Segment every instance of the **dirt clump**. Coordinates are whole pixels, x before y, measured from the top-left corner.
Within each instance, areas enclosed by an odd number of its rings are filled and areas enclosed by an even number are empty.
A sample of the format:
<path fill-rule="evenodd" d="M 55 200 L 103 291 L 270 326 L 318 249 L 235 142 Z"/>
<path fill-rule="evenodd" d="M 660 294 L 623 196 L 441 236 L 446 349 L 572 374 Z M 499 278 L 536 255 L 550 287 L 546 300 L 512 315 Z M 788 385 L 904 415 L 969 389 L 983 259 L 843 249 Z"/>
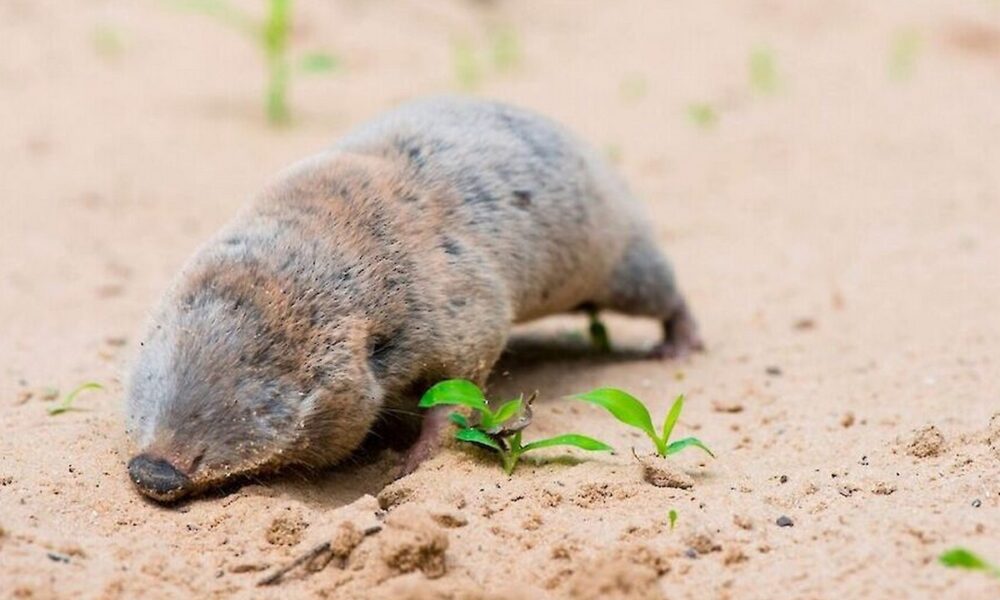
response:
<path fill-rule="evenodd" d="M 413 494 L 413 489 L 398 481 L 385 487 L 377 496 L 378 505 L 383 510 L 390 510 L 395 507 L 408 501 Z"/>
<path fill-rule="evenodd" d="M 428 581 L 417 574 L 399 576 L 380 588 L 378 594 L 374 597 L 395 600 L 502 600 L 506 598 L 518 597 L 529 598 L 534 596 L 525 590 L 504 589 L 502 594 L 498 591 L 487 591 L 473 582 L 463 578 L 455 579 L 450 577 L 443 580 Z"/>
<path fill-rule="evenodd" d="M 638 457 L 641 468 L 643 480 L 656 487 L 683 489 L 691 489 L 694 485 L 694 479 L 678 467 L 672 460 L 656 455 L 646 455 Z"/>
<path fill-rule="evenodd" d="M 301 542 L 309 525 L 302 517 L 295 515 L 284 515 L 278 517 L 273 520 L 266 533 L 266 539 L 269 544 L 279 546 L 295 546 Z"/>
<path fill-rule="evenodd" d="M 410 573 L 418 570 L 431 579 L 443 576 L 446 571 L 446 558 L 445 554 L 449 544 L 448 535 L 423 509 L 415 505 L 410 505 L 397 509 L 386 521 L 386 527 L 380 536 L 382 561 L 395 573 Z"/>
<path fill-rule="evenodd" d="M 599 559 L 583 566 L 571 577 L 567 596 L 579 600 L 664 600 L 665 596 L 659 586 L 657 571 L 647 565 L 635 563 L 624 557 L 617 557 L 607 561 Z"/>
<path fill-rule="evenodd" d="M 343 562 L 346 562 L 355 548 L 362 542 L 365 537 L 365 533 L 357 528 L 351 521 L 346 521 L 340 524 L 336 533 L 330 543 L 330 552 L 333 559 Z"/>
<path fill-rule="evenodd" d="M 933 425 L 928 425 L 916 431 L 910 442 L 907 445 L 906 450 L 907 454 L 919 458 L 925 458 L 938 456 L 944 452 L 946 446 L 943 434 Z"/>
<path fill-rule="evenodd" d="M 997 458 L 1000 458 L 1000 413 L 996 413 L 991 417 L 987 432 L 987 443 Z"/>

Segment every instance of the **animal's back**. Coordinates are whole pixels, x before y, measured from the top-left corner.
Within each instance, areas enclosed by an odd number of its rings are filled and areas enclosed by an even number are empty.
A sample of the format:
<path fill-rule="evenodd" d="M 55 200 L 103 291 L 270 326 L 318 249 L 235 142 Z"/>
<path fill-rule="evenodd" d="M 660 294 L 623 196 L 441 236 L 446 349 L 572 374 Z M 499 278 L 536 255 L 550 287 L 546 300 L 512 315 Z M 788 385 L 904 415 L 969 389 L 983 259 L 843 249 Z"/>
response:
<path fill-rule="evenodd" d="M 557 124 L 535 113 L 500 103 L 456 98 L 439 98 L 410 103 L 384 115 L 344 137 L 333 150 L 386 156 L 405 164 L 408 175 L 431 186 L 450 185 L 462 201 L 445 215 L 444 227 L 457 232 L 474 232 L 476 246 L 504 277 L 509 290 L 513 319 L 524 320 L 569 309 L 600 291 L 593 287 L 608 280 L 608 274 L 618 263 L 636 229 L 642 227 L 638 207 L 625 186 L 597 154 Z"/>

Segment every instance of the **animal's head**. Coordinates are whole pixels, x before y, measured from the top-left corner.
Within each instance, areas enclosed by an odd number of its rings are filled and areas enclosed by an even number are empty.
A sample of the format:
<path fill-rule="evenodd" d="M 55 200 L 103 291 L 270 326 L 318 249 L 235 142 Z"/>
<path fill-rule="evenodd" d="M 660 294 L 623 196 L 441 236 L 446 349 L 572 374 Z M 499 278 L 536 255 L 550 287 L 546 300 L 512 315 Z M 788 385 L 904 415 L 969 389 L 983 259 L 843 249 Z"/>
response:
<path fill-rule="evenodd" d="M 139 450 L 129 463 L 129 475 L 143 493 L 166 502 L 233 477 L 294 464 L 315 467 L 333 464 L 358 447 L 377 417 L 387 391 L 406 379 L 409 361 L 399 357 L 413 350 L 400 332 L 421 315 L 410 293 L 400 244 L 393 238 L 393 219 L 383 198 L 396 192 L 381 184 L 368 162 L 333 156 L 302 163 L 264 193 L 252 208 L 197 255 L 163 303 L 146 336 L 131 375 L 127 400 L 128 429 Z"/>
<path fill-rule="evenodd" d="M 290 279 L 286 270 L 242 256 L 237 260 L 214 259 L 191 269 L 167 298 L 141 346 L 127 392 L 127 428 L 138 449 L 128 465 L 130 477 L 144 494 L 161 501 L 169 501 L 240 475 L 252 474 L 286 465 L 324 466 L 340 460 L 358 446 L 376 418 L 383 391 L 371 363 L 380 335 L 367 318 L 345 313 L 331 298 L 330 285 Z"/>

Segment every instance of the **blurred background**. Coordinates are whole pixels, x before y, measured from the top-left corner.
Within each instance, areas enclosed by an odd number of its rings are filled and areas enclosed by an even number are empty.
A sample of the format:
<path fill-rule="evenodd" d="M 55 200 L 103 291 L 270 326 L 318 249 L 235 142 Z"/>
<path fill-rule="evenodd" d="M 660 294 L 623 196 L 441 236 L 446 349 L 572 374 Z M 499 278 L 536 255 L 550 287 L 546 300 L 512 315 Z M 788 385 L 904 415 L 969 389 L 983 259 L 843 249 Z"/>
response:
<path fill-rule="evenodd" d="M 740 303 L 711 315 L 720 328 L 767 314 L 776 298 L 792 302 L 782 312 L 806 313 L 845 286 L 873 290 L 866 300 L 899 317 L 897 298 L 926 295 L 938 289 L 934 259 L 900 264 L 896 258 L 921 250 L 938 259 L 988 243 L 996 221 L 1000 128 L 1000 3 L 995 0 L 864 2 L 748 0 L 736 2 L 441 0 L 50 0 L 4 0 L 0 5 L 0 338 L 4 339 L 3 386 L 52 378 L 52 373 L 113 372 L 121 348 L 185 257 L 280 168 L 323 148 L 358 122 L 410 98 L 443 93 L 473 94 L 522 104 L 566 123 L 620 166 L 636 192 L 647 201 L 691 294 L 708 300 L 722 277 L 742 292 Z M 788 269 L 808 276 L 824 293 L 802 295 L 797 288 L 768 291 L 757 284 Z M 979 276 L 974 267 L 957 282 Z M 84 319 L 102 332 L 78 326 Z"/>
<path fill-rule="evenodd" d="M 778 597 L 795 588 L 801 597 L 915 596 L 995 597 L 986 579 L 964 579 L 965 596 L 930 565 L 943 546 L 968 537 L 988 556 L 998 557 L 996 461 L 983 441 L 1000 390 L 1000 310 L 1000 0 L 237 0 L 0 0 L 0 496 L 2 525 L 15 532 L 13 572 L 42 591 L 68 585 L 81 594 L 168 582 L 225 592 L 233 579 L 252 587 L 252 576 L 215 577 L 232 548 L 254 547 L 259 531 L 237 519 L 205 538 L 191 534 L 193 523 L 205 533 L 226 519 L 228 503 L 196 503 L 193 515 L 162 511 L 152 520 L 124 478 L 120 413 L 121 378 L 145 316 L 188 256 L 283 167 L 324 148 L 357 123 L 411 98 L 436 94 L 471 94 L 525 105 L 568 125 L 616 164 L 643 201 L 704 330 L 710 351 L 690 363 L 526 364 L 511 378 L 501 372 L 498 394 L 538 389 L 554 398 L 589 386 L 627 384 L 659 403 L 681 390 L 692 398 L 684 419 L 723 456 L 702 480 L 683 520 L 734 529 L 725 501 L 744 515 L 795 515 L 795 530 L 738 529 L 753 557 L 773 550 L 730 589 L 729 562 L 706 561 L 684 581 L 716 597 Z M 321 512 L 379 489 L 379 478 L 335 471 L 319 483 L 282 484 Z M 892 440 L 933 420 L 968 461 L 945 455 L 918 467 Z M 612 342 L 641 348 L 655 340 L 655 326 L 611 319 Z M 50 417 L 46 405 L 87 380 L 105 386 L 76 400 L 84 410 Z M 260 489 L 240 500 L 258 522 L 286 501 Z M 885 485 L 871 494 L 834 487 L 850 469 L 868 490 L 873 476 Z M 147 579 L 119 580 L 119 565 L 128 558 L 147 569 Z M 40 547 L 74 556 L 72 565 L 39 558 Z M 583 432 L 605 426 L 595 417 L 571 413 Z M 91 558 L 84 569 L 66 544 L 80 541 Z M 469 540 L 454 555 L 485 561 Z M 539 407 L 540 423 L 563 410 L 554 402 Z M 586 540 L 615 535 L 613 527 L 594 527 Z M 634 503 L 617 525 L 649 509 Z M 583 331 L 579 321 L 558 321 L 558 329 Z M 520 569 L 535 569 L 536 555 L 523 554 Z M 563 526 L 575 530 L 588 518 L 569 516 Z M 791 485 L 774 484 L 780 473 L 792 474 Z M 560 561 L 537 555 L 558 572 Z"/>

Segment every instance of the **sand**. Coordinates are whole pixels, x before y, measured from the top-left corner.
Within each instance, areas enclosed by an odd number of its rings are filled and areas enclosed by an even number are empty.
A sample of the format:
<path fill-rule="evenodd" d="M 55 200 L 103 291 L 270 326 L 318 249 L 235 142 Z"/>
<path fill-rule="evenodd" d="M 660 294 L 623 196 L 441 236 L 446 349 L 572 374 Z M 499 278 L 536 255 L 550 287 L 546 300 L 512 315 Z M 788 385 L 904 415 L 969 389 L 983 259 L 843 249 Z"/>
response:
<path fill-rule="evenodd" d="M 8 0 L 0 4 L 0 567 L 0 597 L 22 597 L 639 598 L 998 598 L 1000 581 L 937 565 L 940 552 L 958 544 L 1000 562 L 1000 178 L 1000 6 L 995 1 L 515 2 L 511 1 L 299 2 L 294 44 L 337 52 L 344 64 L 337 75 L 302 77 L 292 89 L 296 123 L 279 131 L 260 118 L 261 59 L 242 37 L 209 19 L 172 10 L 157 2 Z M 580 318 L 563 317 L 521 327 L 491 383 L 490 393 L 503 398 L 537 389 L 535 437 L 571 430 L 603 438 L 619 448 L 614 455 L 548 452 L 506 477 L 486 455 L 451 446 L 406 479 L 389 481 L 398 457 L 388 451 L 321 473 L 274 476 L 165 509 L 138 497 L 124 474 L 128 451 L 122 427 L 122 382 L 144 318 L 184 259 L 278 169 L 326 145 L 353 124 L 410 97 L 457 90 L 452 45 L 462 38 L 483 53 L 496 26 L 516 31 L 522 58 L 512 70 L 485 67 L 474 93 L 523 104 L 565 122 L 612 156 L 649 208 L 708 341 L 708 352 L 673 363 L 637 360 L 634 353 L 656 341 L 657 327 L 647 321 L 608 317 L 615 354 L 588 352 Z M 562 398 L 601 385 L 624 387 L 648 401 L 659 416 L 678 392 L 689 397 L 677 434 L 700 436 L 718 455 L 677 454 L 674 465 L 690 489 L 651 486 L 631 451 L 648 452 L 646 442 L 595 408 Z M 88 380 L 106 387 L 79 397 L 79 411 L 49 416 L 48 387 L 64 393 Z M 313 560 L 265 588 L 256 583 L 319 545 Z M 709 104 L 718 119 L 706 128 L 688 117 L 691 104 Z M 754 51 L 774 63 L 752 82 L 747 66 Z"/>

